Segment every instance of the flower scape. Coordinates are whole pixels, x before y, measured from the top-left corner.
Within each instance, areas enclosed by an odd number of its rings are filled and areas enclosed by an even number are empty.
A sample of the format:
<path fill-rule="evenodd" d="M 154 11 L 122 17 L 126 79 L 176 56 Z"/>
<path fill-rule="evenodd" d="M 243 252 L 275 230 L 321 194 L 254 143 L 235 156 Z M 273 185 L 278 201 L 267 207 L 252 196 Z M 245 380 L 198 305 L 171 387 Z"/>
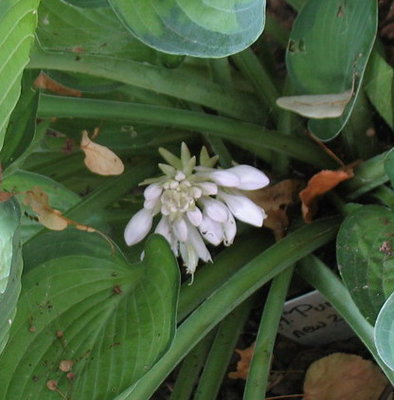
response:
<path fill-rule="evenodd" d="M 142 241 L 152 228 L 153 220 L 156 215 L 161 214 L 161 218 L 154 232 L 165 237 L 175 255 L 181 257 L 188 273 L 193 275 L 200 259 L 205 262 L 212 261 L 210 252 L 207 248 L 206 243 L 216 246 L 222 243 L 227 247 L 233 243 L 237 229 L 235 219 L 257 227 L 261 227 L 266 216 L 265 211 L 246 196 L 243 191 L 256 190 L 268 185 L 270 180 L 264 173 L 253 167 L 246 165 L 239 165 L 226 169 L 214 168 L 218 160 L 218 156 L 210 157 L 205 147 L 201 150 L 199 160 L 200 165 L 196 165 L 196 157 L 191 155 L 186 143 L 181 144 L 181 158 L 160 147 L 159 152 L 168 164 L 159 164 L 159 168 L 165 174 L 159 177 L 145 180 L 139 185 L 148 185 L 144 191 L 144 207 L 133 216 L 125 228 L 124 235 L 126 243 L 130 246 Z"/>

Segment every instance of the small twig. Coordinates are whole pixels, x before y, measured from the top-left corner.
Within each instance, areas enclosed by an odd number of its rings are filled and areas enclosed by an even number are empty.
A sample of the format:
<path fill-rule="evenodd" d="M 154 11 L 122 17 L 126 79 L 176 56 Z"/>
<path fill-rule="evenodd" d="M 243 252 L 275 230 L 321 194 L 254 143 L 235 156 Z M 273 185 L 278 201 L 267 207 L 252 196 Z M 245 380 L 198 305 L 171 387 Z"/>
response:
<path fill-rule="evenodd" d="M 308 131 L 306 133 L 308 137 L 314 141 L 321 149 L 339 164 L 342 168 L 346 168 L 346 166 L 344 162 L 330 149 L 322 142 L 320 141 L 315 137 Z"/>

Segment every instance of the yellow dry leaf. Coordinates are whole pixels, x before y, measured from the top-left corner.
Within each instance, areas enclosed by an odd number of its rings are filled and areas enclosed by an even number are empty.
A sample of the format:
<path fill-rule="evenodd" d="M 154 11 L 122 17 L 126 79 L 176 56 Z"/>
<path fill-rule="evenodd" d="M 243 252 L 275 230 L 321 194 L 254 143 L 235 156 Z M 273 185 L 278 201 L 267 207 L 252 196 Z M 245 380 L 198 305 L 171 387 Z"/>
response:
<path fill-rule="evenodd" d="M 240 359 L 237 363 L 236 370 L 236 371 L 228 373 L 228 377 L 232 379 L 242 379 L 246 380 L 249 370 L 250 363 L 253 356 L 254 349 L 255 345 L 255 343 L 254 342 L 251 346 L 243 350 L 237 349 L 235 349 L 235 352 L 239 354 L 241 358 Z"/>
<path fill-rule="evenodd" d="M 14 194 L 12 193 L 1 191 L 0 192 L 0 204 L 1 202 L 5 202 L 7 201 L 12 197 L 13 197 Z"/>
<path fill-rule="evenodd" d="M 34 82 L 34 84 L 37 88 L 44 89 L 57 94 L 62 95 L 78 97 L 81 97 L 82 95 L 81 91 L 67 87 L 51 78 L 47 75 L 45 73 L 41 72 Z"/>
<path fill-rule="evenodd" d="M 304 221 L 308 223 L 312 222 L 313 216 L 314 215 L 317 201 L 320 196 L 331 190 L 340 183 L 355 176 L 354 175 L 352 167 L 339 170 L 323 170 L 316 174 L 309 180 L 306 188 L 300 192 L 300 198 L 302 202 L 302 212 Z"/>
<path fill-rule="evenodd" d="M 106 176 L 113 175 L 118 175 L 122 174 L 124 170 L 124 166 L 122 161 L 116 154 L 106 147 L 101 145 L 94 142 L 90 139 L 86 130 L 82 131 L 82 138 L 80 146 L 85 153 L 85 157 L 84 161 L 86 166 L 90 171 L 100 175 Z"/>
<path fill-rule="evenodd" d="M 336 93 L 313 95 L 305 95 L 282 97 L 278 98 L 276 102 L 279 107 L 292 111 L 302 116 L 315 119 L 334 118 L 340 117 L 343 113 L 347 105 L 352 98 L 353 92 L 353 88 L 340 93 Z"/>
<path fill-rule="evenodd" d="M 32 190 L 26 192 L 26 195 L 24 199 L 24 204 L 31 207 L 36 214 L 40 223 L 48 229 L 59 231 L 66 229 L 69 225 L 73 225 L 76 229 L 90 233 L 96 233 L 103 237 L 110 245 L 112 250 L 114 250 L 113 245 L 109 238 L 103 233 L 87 225 L 81 224 L 66 217 L 58 210 L 51 207 L 48 200 L 48 195 L 42 191 L 39 187 L 35 186 Z"/>
<path fill-rule="evenodd" d="M 374 400 L 378 399 L 388 382 L 386 378 L 377 366 L 374 365 L 371 361 L 365 360 L 356 355 L 340 353 L 335 353 L 320 359 L 311 364 L 307 371 L 304 383 L 304 400 Z"/>
<path fill-rule="evenodd" d="M 279 239 L 283 237 L 289 224 L 289 220 L 287 214 L 287 210 L 288 206 L 295 203 L 298 199 L 298 195 L 304 184 L 302 181 L 293 179 L 286 179 L 274 185 L 253 191 L 247 193 L 248 197 L 265 210 L 267 217 L 264 221 L 264 226 L 273 230 L 276 239 Z"/>
<path fill-rule="evenodd" d="M 54 209 L 49 205 L 48 198 L 47 194 L 41 191 L 40 187 L 35 187 L 31 190 L 26 192 L 26 196 L 24 200 L 24 204 L 31 207 L 37 215 L 38 219 L 41 224 L 49 229 L 54 230 L 60 231 L 66 229 L 68 225 L 67 219 L 63 216 L 59 210 Z"/>

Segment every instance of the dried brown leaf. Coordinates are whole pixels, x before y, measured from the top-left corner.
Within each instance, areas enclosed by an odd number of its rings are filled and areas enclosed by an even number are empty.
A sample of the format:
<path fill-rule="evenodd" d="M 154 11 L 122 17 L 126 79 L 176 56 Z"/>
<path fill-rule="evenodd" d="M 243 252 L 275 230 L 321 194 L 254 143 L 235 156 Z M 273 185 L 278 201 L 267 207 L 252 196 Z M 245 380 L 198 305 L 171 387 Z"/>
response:
<path fill-rule="evenodd" d="M 307 371 L 304 383 L 304 400 L 376 400 L 383 391 L 388 382 L 378 367 L 374 365 L 371 361 L 365 360 L 356 355 L 340 353 L 335 353 L 320 359 L 311 364 Z"/>
<path fill-rule="evenodd" d="M 101 145 L 94 142 L 90 139 L 86 130 L 82 131 L 82 138 L 80 146 L 85 153 L 85 157 L 84 161 L 86 166 L 90 171 L 100 175 L 106 176 L 113 175 L 119 175 L 123 173 L 124 169 L 123 163 L 119 157 L 107 147 Z"/>
<path fill-rule="evenodd" d="M 38 217 L 39 222 L 43 225 L 49 229 L 54 230 L 60 231 L 66 229 L 68 225 L 68 221 L 62 214 L 59 210 L 54 209 L 50 207 L 47 194 L 41 191 L 40 187 L 35 187 L 31 190 L 26 192 L 26 195 L 24 199 L 24 204 L 31 207 Z"/>
<path fill-rule="evenodd" d="M 14 196 L 14 194 L 12 193 L 1 191 L 0 192 L 0 203 L 5 202 L 10 199 L 10 198 Z"/>
<path fill-rule="evenodd" d="M 264 226 L 272 229 L 276 238 L 279 239 L 283 237 L 289 224 L 289 221 L 287 213 L 287 208 L 298 200 L 298 195 L 304 184 L 302 181 L 293 179 L 288 179 L 271 186 L 254 191 L 248 193 L 249 198 L 265 210 L 267 217 L 264 222 Z"/>
<path fill-rule="evenodd" d="M 300 192 L 300 198 L 302 202 L 302 212 L 304 220 L 308 223 L 312 222 L 313 217 L 315 213 L 317 201 L 319 197 L 331 190 L 340 183 L 353 177 L 354 175 L 352 168 L 344 168 L 346 169 L 334 170 L 323 170 L 316 174 L 309 180 L 306 188 Z"/>
<path fill-rule="evenodd" d="M 250 363 L 253 356 L 254 349 L 255 345 L 255 343 L 254 343 L 249 347 L 243 350 L 239 349 L 235 349 L 235 352 L 240 355 L 241 359 L 237 362 L 236 371 L 228 373 L 228 377 L 232 379 L 242 379 L 246 380 L 248 375 Z"/>
<path fill-rule="evenodd" d="M 110 245 L 113 251 L 113 244 L 105 234 L 87 225 L 81 224 L 66 217 L 58 210 L 51 207 L 48 200 L 48 195 L 42 191 L 39 187 L 35 186 L 32 190 L 26 192 L 26 195 L 24 199 L 24 204 L 31 207 L 36 214 L 40 223 L 49 229 L 60 231 L 66 229 L 69 225 L 73 225 L 76 229 L 91 233 L 96 233 L 102 236 Z"/>
<path fill-rule="evenodd" d="M 51 78 L 47 75 L 45 73 L 41 72 L 34 82 L 34 84 L 37 88 L 44 89 L 49 91 L 60 95 L 64 95 L 76 97 L 81 97 L 82 95 L 81 91 L 67 87 L 58 82 Z"/>

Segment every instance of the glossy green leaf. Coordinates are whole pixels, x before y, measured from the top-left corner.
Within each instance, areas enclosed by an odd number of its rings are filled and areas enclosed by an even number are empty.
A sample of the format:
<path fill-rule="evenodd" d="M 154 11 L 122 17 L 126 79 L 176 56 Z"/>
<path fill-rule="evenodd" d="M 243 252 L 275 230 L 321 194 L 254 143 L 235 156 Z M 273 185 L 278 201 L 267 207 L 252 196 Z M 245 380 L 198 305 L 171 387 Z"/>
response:
<path fill-rule="evenodd" d="M 394 130 L 394 116 L 393 111 L 394 107 L 393 100 L 393 86 L 394 70 L 385 60 L 382 54 L 375 48 L 371 55 L 366 72 L 365 83 L 365 89 L 369 99 L 375 108 L 389 126 Z"/>
<path fill-rule="evenodd" d="M 322 140 L 330 140 L 338 134 L 346 123 L 352 111 L 360 87 L 364 72 L 375 38 L 377 26 L 377 3 L 373 0 L 310 0 L 301 10 L 295 22 L 291 34 L 287 54 L 287 68 L 298 95 L 325 95 L 335 93 L 342 93 L 352 88 L 354 79 L 354 94 L 352 100 L 348 103 L 342 116 L 335 118 L 309 121 L 309 127 L 313 134 Z"/>
<path fill-rule="evenodd" d="M 107 0 L 63 0 L 63 1 L 78 7 L 92 8 L 105 7 L 109 7 Z"/>
<path fill-rule="evenodd" d="M 33 140 L 35 135 L 37 106 L 38 106 L 38 93 L 33 86 L 34 79 L 36 78 L 37 73 L 32 71 L 26 71 L 22 80 L 22 92 L 18 102 L 12 114 L 5 134 L 4 145 L 0 153 L 0 159 L 4 170 L 6 168 L 22 155 L 29 146 Z"/>
<path fill-rule="evenodd" d="M 238 52 L 245 49 L 255 41 L 263 31 L 265 18 L 265 0 L 169 0 L 165 1 L 157 0 L 109 0 L 110 4 L 128 29 L 143 42 L 161 51 L 173 54 L 183 54 L 201 57 L 221 57 Z"/>
<path fill-rule="evenodd" d="M 107 56 L 155 64 L 162 64 L 161 59 L 165 58 L 167 63 L 171 57 L 160 53 L 142 43 L 126 30 L 110 8 L 81 8 L 59 0 L 42 0 L 38 12 L 39 17 L 38 21 L 37 34 L 38 41 L 42 49 L 48 52 L 65 52 L 74 53 L 76 57 L 87 54 Z M 80 76 L 73 79 L 83 81 L 79 84 L 92 85 L 92 76 L 89 80 Z M 178 64 L 179 58 L 171 56 Z"/>
<path fill-rule="evenodd" d="M 341 226 L 337 239 L 337 256 L 339 268 L 344 282 L 358 307 L 362 313 L 370 323 L 374 322 L 379 311 L 385 301 L 394 289 L 394 213 L 389 209 L 382 206 L 371 205 L 361 207 L 347 217 Z"/>
<path fill-rule="evenodd" d="M 29 60 L 29 54 L 34 35 L 37 19 L 36 13 L 39 0 L 2 0 L 0 3 L 0 149 L 2 148 L 4 137 L 9 119 L 12 111 L 17 103 L 21 89 L 21 81 L 23 71 Z"/>
<path fill-rule="evenodd" d="M 22 270 L 22 263 L 21 246 L 19 240 L 18 229 L 20 218 L 20 210 L 16 201 L 12 199 L 6 202 L 0 203 L 0 307 L 1 311 L 0 316 L 0 354 L 3 349 L 7 341 L 10 327 L 13 321 L 16 309 L 17 299 L 18 299 L 21 287 L 20 278 Z"/>
<path fill-rule="evenodd" d="M 384 168 L 387 175 L 388 175 L 391 182 L 391 185 L 394 189 L 394 149 L 391 149 L 387 154 L 385 157 L 384 162 Z"/>
<path fill-rule="evenodd" d="M 11 331 L 9 341 L 0 360 L 0 400 L 51 400 L 59 396 L 47 388 L 47 381 L 55 380 L 59 389 L 68 398 L 83 400 L 101 400 L 112 399 L 126 387 L 136 381 L 151 368 L 168 347 L 174 334 L 179 278 L 179 270 L 173 254 L 164 238 L 160 236 L 152 236 L 146 243 L 144 261 L 131 266 L 116 249 L 113 253 L 108 243 L 96 235 L 70 230 L 58 233 L 47 233 L 30 242 L 25 248 L 24 258 L 30 270 L 23 280 L 23 288 L 15 321 Z M 59 368 L 61 360 L 72 360 L 74 379 L 70 380 Z"/>
<path fill-rule="evenodd" d="M 374 337 L 375 343 L 379 356 L 388 367 L 394 370 L 394 293 L 392 293 L 386 301 L 380 311 L 376 320 L 374 332 Z"/>

